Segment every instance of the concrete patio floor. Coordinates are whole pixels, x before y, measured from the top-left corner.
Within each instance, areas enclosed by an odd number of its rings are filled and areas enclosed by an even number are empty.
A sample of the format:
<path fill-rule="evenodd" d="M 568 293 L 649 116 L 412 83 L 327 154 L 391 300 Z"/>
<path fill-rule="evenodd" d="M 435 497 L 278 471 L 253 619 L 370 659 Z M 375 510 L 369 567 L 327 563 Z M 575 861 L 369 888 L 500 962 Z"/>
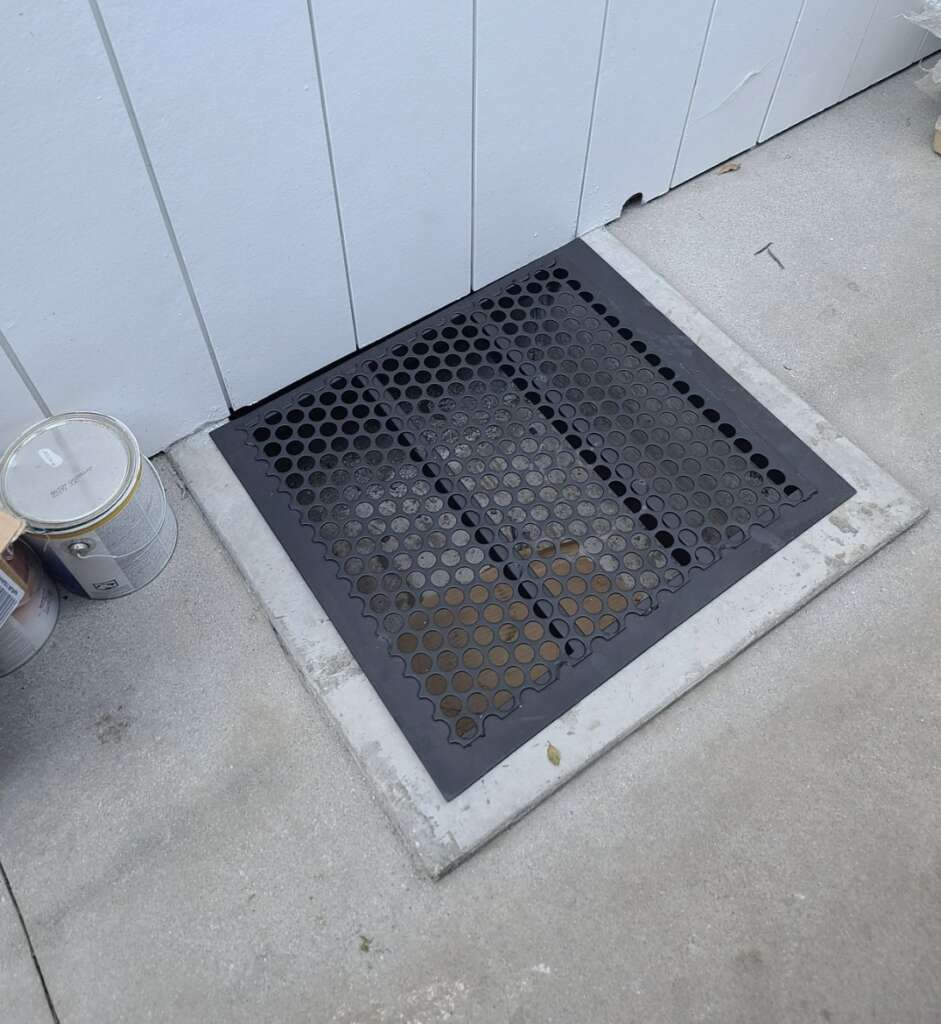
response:
<path fill-rule="evenodd" d="M 68 600 L 51 644 L 30 666 L 0 682 L 0 856 L 59 1019 L 67 1023 L 135 1021 L 532 1024 L 617 1021 L 936 1021 L 941 1011 L 941 650 L 941 544 L 930 516 L 644 727 L 452 874 L 436 884 L 417 872 L 349 755 L 308 696 L 257 603 L 195 507 L 164 467 L 181 524 L 181 545 L 169 570 L 147 590 L 112 604 Z M 620 219 L 615 234 L 930 506 L 941 503 L 941 431 L 938 275 L 941 268 L 941 160 L 929 148 L 936 107 L 916 90 L 909 70 L 745 155 L 737 173 L 705 175 Z M 51 1021 L 15 906 L 0 890 L 0 1021 Z M 784 268 L 758 251 L 769 242 Z"/>

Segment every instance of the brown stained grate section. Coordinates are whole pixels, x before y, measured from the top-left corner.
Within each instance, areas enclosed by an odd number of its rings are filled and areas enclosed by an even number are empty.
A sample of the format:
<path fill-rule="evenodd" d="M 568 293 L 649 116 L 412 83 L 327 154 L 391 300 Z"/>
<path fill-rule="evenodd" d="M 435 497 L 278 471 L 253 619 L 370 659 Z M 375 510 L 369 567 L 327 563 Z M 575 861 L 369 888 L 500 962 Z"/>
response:
<path fill-rule="evenodd" d="M 809 524 L 795 512 L 830 485 L 829 506 L 852 493 L 817 460 L 807 474 L 810 453 L 765 412 L 755 424 L 756 403 L 649 306 L 581 243 L 576 243 L 340 365 L 218 431 L 217 441 L 282 539 L 285 529 L 303 538 L 288 549 L 325 605 L 446 796 L 452 795 L 625 663 L 614 640 L 630 631 L 644 634 L 619 647 L 638 652 L 673 626 L 643 630 L 644 621 L 683 619 L 696 608 L 675 601 L 698 580 L 713 577 L 691 600 L 698 607 L 744 573 L 727 557 L 754 542 L 750 568 Z M 788 441 L 776 445 L 763 434 L 768 423 Z M 774 535 L 772 527 L 790 517 L 792 525 Z M 407 726 L 421 719 L 420 736 Z"/>

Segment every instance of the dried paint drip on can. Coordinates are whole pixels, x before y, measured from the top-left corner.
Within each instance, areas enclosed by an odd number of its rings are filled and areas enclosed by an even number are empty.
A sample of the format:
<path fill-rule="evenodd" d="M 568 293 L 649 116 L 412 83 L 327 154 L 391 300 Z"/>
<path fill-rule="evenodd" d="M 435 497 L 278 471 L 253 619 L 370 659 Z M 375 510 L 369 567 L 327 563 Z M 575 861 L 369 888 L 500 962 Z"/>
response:
<path fill-rule="evenodd" d="M 10 609 L 4 602 L 12 602 L 15 608 L 0 628 L 0 677 L 6 676 L 22 666 L 41 650 L 51 635 L 57 621 L 59 612 L 59 596 L 55 585 L 43 570 L 38 558 L 25 544 L 17 543 L 7 552 L 0 554 L 3 563 L 0 567 L 0 622 Z"/>
<path fill-rule="evenodd" d="M 0 502 L 27 523 L 26 538 L 52 574 L 71 590 L 93 599 L 117 598 L 138 590 L 157 577 L 172 557 L 177 538 L 177 523 L 159 476 L 149 461 L 142 457 L 138 443 L 129 429 L 117 419 L 95 413 L 71 413 L 49 418 L 30 429 L 9 448 L 0 463 Z"/>

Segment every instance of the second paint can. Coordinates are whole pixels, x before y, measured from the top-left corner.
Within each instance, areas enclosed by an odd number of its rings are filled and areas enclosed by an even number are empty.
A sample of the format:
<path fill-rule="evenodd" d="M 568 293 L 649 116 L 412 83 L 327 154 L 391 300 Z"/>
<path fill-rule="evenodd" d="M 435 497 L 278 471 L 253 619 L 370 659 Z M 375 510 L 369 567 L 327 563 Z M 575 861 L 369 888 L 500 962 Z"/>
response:
<path fill-rule="evenodd" d="M 59 597 L 56 587 L 43 570 L 36 554 L 19 541 L 9 552 L 0 553 L 0 610 L 11 595 L 17 606 L 0 627 L 0 677 L 7 675 L 23 665 L 42 649 L 54 629 L 59 613 Z"/>

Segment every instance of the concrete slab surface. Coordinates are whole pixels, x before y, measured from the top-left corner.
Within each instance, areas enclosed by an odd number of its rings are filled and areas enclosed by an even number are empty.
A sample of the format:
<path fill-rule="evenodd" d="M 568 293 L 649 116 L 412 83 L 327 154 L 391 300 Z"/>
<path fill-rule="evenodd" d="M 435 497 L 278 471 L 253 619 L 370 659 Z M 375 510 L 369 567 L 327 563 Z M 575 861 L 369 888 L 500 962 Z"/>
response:
<path fill-rule="evenodd" d="M 2 877 L 0 877 L 0 1021 L 9 1022 L 21 1021 L 52 1022 L 52 1018 L 37 969 L 18 912 Z"/>
<path fill-rule="evenodd" d="M 941 1004 L 941 646 L 938 642 L 940 543 L 930 516 L 668 708 L 452 874 L 435 883 L 417 872 L 346 749 L 303 687 L 265 616 L 190 499 L 172 486 L 182 544 L 166 575 L 142 593 L 109 605 L 68 601 L 49 649 L 0 685 L 0 850 L 61 1020 L 97 1024 L 128 1021 L 524 1024 L 622 1022 L 934 1022 Z M 908 72 L 747 154 L 736 174 L 701 178 L 626 216 L 615 231 L 709 316 L 931 505 L 941 500 L 937 269 L 941 261 L 940 161 L 929 149 L 933 106 L 915 90 Z M 772 239 L 786 269 L 750 254 Z"/>

